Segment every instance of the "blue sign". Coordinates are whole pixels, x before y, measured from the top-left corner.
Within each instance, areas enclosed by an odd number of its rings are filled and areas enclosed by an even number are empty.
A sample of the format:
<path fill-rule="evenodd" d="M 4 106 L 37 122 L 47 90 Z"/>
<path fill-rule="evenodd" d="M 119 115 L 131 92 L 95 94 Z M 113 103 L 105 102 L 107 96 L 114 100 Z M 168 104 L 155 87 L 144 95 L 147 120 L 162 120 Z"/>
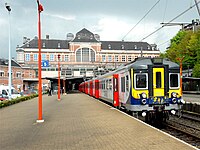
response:
<path fill-rule="evenodd" d="M 42 67 L 49 67 L 49 61 L 47 60 L 42 60 Z"/>

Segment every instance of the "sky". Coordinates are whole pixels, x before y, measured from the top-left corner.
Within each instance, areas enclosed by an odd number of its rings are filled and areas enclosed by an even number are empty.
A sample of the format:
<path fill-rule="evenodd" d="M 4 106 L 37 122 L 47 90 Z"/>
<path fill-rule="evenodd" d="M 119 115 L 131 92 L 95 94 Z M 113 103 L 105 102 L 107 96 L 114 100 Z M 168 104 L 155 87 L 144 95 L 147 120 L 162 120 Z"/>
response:
<path fill-rule="evenodd" d="M 133 41 L 135 42 L 140 41 L 154 31 L 162 26 L 160 23 L 164 22 L 168 22 L 189 8 L 194 4 L 194 0 L 160 0 L 158 3 L 158 0 L 69 0 L 40 0 L 40 2 L 43 6 L 44 10 L 41 15 L 42 38 L 45 38 L 46 35 L 50 35 L 50 39 L 58 39 L 62 40 L 66 39 L 67 33 L 73 33 L 74 35 L 82 29 L 85 28 L 95 34 L 99 34 L 102 41 L 121 41 L 124 37 L 124 41 Z M 38 35 L 38 16 L 36 0 L 0 0 L 0 58 L 8 58 L 9 44 L 9 19 L 10 18 L 11 38 L 11 56 L 16 58 L 16 49 L 17 45 L 22 46 L 23 37 L 27 37 L 31 39 Z M 142 41 L 147 42 L 150 44 L 157 44 L 157 45 L 161 52 L 165 52 L 170 43 L 170 39 L 181 29 L 181 26 L 167 26 Z M 191 23 L 192 20 L 200 18 L 196 7 L 194 7 L 173 21 L 173 23 Z M 135 28 L 131 30 L 145 15 L 156 3 L 157 2 L 157 4 Z M 9 16 L 8 12 L 5 7 L 5 3 L 8 3 L 11 7 L 11 12 L 10 17 Z M 125 36 L 128 32 L 129 34 Z"/>

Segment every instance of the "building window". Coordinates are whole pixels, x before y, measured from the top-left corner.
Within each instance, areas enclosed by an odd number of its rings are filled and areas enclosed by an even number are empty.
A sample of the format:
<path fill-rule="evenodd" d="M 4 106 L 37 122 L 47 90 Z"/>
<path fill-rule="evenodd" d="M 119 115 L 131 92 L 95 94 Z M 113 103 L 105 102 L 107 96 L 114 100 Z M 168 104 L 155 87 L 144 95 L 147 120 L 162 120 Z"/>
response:
<path fill-rule="evenodd" d="M 111 45 L 109 43 L 108 48 L 109 49 L 111 49 Z"/>
<path fill-rule="evenodd" d="M 0 71 L 0 77 L 4 77 L 4 71 Z"/>
<path fill-rule="evenodd" d="M 108 55 L 108 61 L 111 62 L 112 60 L 112 56 L 110 55 Z"/>
<path fill-rule="evenodd" d="M 17 78 L 21 78 L 21 72 L 16 72 L 16 76 Z"/>
<path fill-rule="evenodd" d="M 137 45 L 134 45 L 134 49 L 137 49 Z"/>
<path fill-rule="evenodd" d="M 38 61 L 38 54 L 34 54 L 33 57 L 33 59 L 34 61 Z"/>
<path fill-rule="evenodd" d="M 43 43 L 43 47 L 45 47 L 45 43 Z"/>
<path fill-rule="evenodd" d="M 65 55 L 64 60 L 65 62 L 69 62 L 69 55 Z"/>
<path fill-rule="evenodd" d="M 46 54 L 42 54 L 42 60 L 46 60 Z"/>
<path fill-rule="evenodd" d="M 115 62 L 118 62 L 118 55 L 115 55 Z"/>
<path fill-rule="evenodd" d="M 95 62 L 95 53 L 92 49 L 86 48 L 81 48 L 83 49 L 78 49 L 76 52 L 76 62 Z"/>
<path fill-rule="evenodd" d="M 106 62 L 106 56 L 104 55 L 102 55 L 102 62 Z"/>
<path fill-rule="evenodd" d="M 124 49 L 124 45 L 121 45 L 121 48 Z"/>
<path fill-rule="evenodd" d="M 62 61 L 62 55 L 60 53 L 60 61 Z M 58 57 L 59 53 L 57 56 L 57 60 L 58 62 Z"/>
<path fill-rule="evenodd" d="M 59 44 L 58 42 L 58 48 L 62 47 L 61 46 L 60 42 Z"/>
<path fill-rule="evenodd" d="M 30 61 L 30 54 L 25 54 L 25 61 Z"/>
<path fill-rule="evenodd" d="M 129 54 L 128 59 L 129 63 L 131 60 L 131 56 Z"/>
<path fill-rule="evenodd" d="M 125 62 L 126 60 L 126 58 L 123 54 L 122 58 L 122 62 Z"/>
<path fill-rule="evenodd" d="M 50 54 L 50 58 L 49 59 L 50 61 L 54 61 L 54 54 Z"/>

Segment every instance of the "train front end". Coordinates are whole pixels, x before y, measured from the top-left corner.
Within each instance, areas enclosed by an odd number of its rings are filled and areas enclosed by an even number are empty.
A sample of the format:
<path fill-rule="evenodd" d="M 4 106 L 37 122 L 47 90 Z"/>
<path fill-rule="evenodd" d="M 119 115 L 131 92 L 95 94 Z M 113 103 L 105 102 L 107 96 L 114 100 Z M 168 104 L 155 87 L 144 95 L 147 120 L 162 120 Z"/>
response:
<path fill-rule="evenodd" d="M 148 58 L 142 60 L 135 63 L 131 69 L 132 83 L 131 104 L 133 112 L 141 113 L 142 116 L 146 118 L 146 121 L 151 121 L 156 119 L 160 120 L 168 118 L 169 113 L 174 114 L 180 110 L 182 105 L 184 102 L 182 98 L 181 88 L 180 83 L 180 70 L 179 65 L 170 61 L 166 59 L 158 58 Z"/>

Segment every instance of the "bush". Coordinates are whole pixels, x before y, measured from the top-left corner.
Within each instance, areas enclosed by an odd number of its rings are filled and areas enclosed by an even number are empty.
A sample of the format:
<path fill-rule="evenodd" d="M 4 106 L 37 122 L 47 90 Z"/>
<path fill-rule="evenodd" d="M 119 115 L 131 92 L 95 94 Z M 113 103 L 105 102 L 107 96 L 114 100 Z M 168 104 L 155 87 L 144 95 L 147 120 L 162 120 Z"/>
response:
<path fill-rule="evenodd" d="M 17 99 L 8 100 L 0 102 L 0 108 L 1 108 L 14 104 L 28 100 L 32 99 L 33 98 L 38 97 L 38 94 L 34 94 L 29 96 L 24 96 L 16 98 Z"/>

